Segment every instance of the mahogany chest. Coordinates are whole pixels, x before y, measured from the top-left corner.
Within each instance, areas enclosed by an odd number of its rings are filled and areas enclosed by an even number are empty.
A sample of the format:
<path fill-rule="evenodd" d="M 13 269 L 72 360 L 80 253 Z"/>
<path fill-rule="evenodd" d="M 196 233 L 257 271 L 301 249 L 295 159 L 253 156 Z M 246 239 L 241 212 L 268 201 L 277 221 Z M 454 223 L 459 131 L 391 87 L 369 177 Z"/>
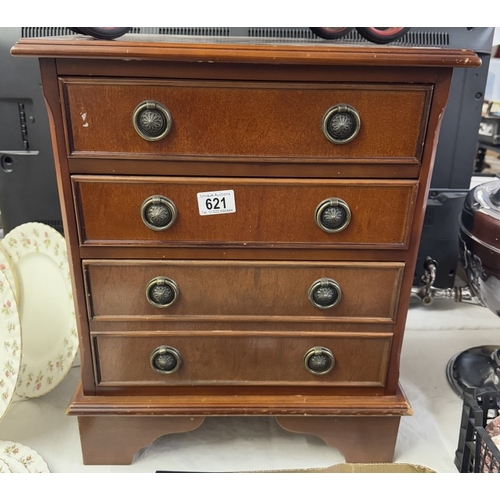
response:
<path fill-rule="evenodd" d="M 282 41 L 203 40 L 169 37 L 155 39 L 127 36 L 115 42 L 76 37 L 20 40 L 12 50 L 14 55 L 39 57 L 52 134 L 58 182 L 71 268 L 80 339 L 81 383 L 67 411 L 78 419 L 85 464 L 129 464 L 135 452 L 162 435 L 193 430 L 207 417 L 230 415 L 246 417 L 273 416 L 287 430 L 314 434 L 341 451 L 348 462 L 392 462 L 400 417 L 411 414 L 411 408 L 399 386 L 399 359 L 435 149 L 453 68 L 480 65 L 479 57 L 469 51 L 378 46 L 336 46 L 332 44 Z"/>

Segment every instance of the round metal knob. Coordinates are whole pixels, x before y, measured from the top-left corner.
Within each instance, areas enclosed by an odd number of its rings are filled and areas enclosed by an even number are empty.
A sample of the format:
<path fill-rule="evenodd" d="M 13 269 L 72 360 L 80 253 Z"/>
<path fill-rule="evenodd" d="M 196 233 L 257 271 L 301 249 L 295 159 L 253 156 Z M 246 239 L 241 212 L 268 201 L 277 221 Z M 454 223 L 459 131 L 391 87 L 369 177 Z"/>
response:
<path fill-rule="evenodd" d="M 327 278 L 323 278 L 315 281 L 310 287 L 308 293 L 309 299 L 315 307 L 322 309 L 327 309 L 336 305 L 341 299 L 341 289 L 338 283 L 331 279 Z"/>
<path fill-rule="evenodd" d="M 335 359 L 331 351 L 327 348 L 318 346 L 319 347 L 314 347 L 307 351 L 304 357 L 304 364 L 306 369 L 311 373 L 315 375 L 323 375 L 328 373 L 334 368 L 335 364 Z"/>
<path fill-rule="evenodd" d="M 135 108 L 132 119 L 133 125 L 137 133 L 144 139 L 148 141 L 158 141 L 165 137 L 170 131 L 172 124 L 172 119 L 170 113 L 166 107 L 155 101 L 144 101 Z"/>
<path fill-rule="evenodd" d="M 150 304 L 158 308 L 165 308 L 170 306 L 177 300 L 179 293 L 179 289 L 176 283 L 172 280 L 166 277 L 156 277 L 149 282 L 146 288 L 146 298 Z"/>
<path fill-rule="evenodd" d="M 317 207 L 314 214 L 314 217 L 317 224 L 323 231 L 330 233 L 334 233 L 342 231 L 349 225 L 351 218 L 351 211 L 347 203 L 343 200 L 339 198 L 328 198 L 330 199 L 323 200 Z"/>
<path fill-rule="evenodd" d="M 170 374 L 175 372 L 179 369 L 182 360 L 179 352 L 175 348 L 167 346 L 159 346 L 150 354 L 150 363 L 152 368 L 157 372 L 163 374 Z"/>
<path fill-rule="evenodd" d="M 349 105 L 345 104 L 337 104 L 328 110 L 323 117 L 322 128 L 324 134 L 327 139 L 333 143 L 338 144 L 343 144 L 349 142 L 354 139 L 360 130 L 361 122 L 360 117 L 356 109 Z"/>
<path fill-rule="evenodd" d="M 160 231 L 168 229 L 175 222 L 177 215 L 177 209 L 174 203 L 168 198 L 161 196 L 151 196 L 144 201 L 141 207 L 141 217 L 145 225 L 149 228 L 155 231 Z"/>

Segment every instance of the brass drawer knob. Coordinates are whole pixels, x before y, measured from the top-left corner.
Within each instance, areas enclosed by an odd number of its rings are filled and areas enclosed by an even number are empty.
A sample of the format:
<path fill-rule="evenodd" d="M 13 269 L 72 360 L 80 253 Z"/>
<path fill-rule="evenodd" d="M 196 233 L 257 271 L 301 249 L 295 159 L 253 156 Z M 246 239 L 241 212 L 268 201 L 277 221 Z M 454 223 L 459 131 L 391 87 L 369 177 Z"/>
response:
<path fill-rule="evenodd" d="M 137 133 L 144 139 L 148 141 L 157 141 L 163 139 L 170 131 L 172 124 L 172 119 L 170 113 L 166 107 L 155 101 L 143 101 L 134 110 L 132 119 L 133 125 Z"/>
<path fill-rule="evenodd" d="M 328 140 L 335 144 L 344 144 L 353 140 L 357 135 L 361 126 L 361 122 L 359 114 L 355 108 L 347 104 L 337 104 L 329 109 L 324 115 L 322 123 L 322 129 L 325 136 Z"/>
<path fill-rule="evenodd" d="M 175 348 L 167 346 L 159 346 L 151 353 L 150 360 L 151 367 L 157 372 L 163 374 L 170 374 L 176 372 L 179 368 L 182 361 L 180 353 Z"/>
<path fill-rule="evenodd" d="M 160 231 L 165 230 L 172 226 L 176 219 L 177 215 L 177 209 L 174 203 L 168 198 L 161 196 L 151 196 L 144 201 L 141 207 L 141 217 L 145 225 L 149 228 L 155 231 Z"/>
<path fill-rule="evenodd" d="M 322 201 L 317 207 L 314 214 L 316 224 L 324 231 L 330 233 L 335 233 L 344 230 L 349 224 L 351 220 L 351 211 L 347 203 L 343 200 L 339 198 L 330 198 Z"/>
<path fill-rule="evenodd" d="M 311 373 L 315 375 L 323 375 L 328 373 L 334 368 L 335 364 L 335 359 L 331 351 L 324 347 L 316 346 L 307 351 L 304 357 L 304 364 L 306 369 Z"/>
<path fill-rule="evenodd" d="M 175 303 L 179 295 L 179 289 L 176 283 L 172 280 L 166 277 L 156 277 L 149 282 L 146 288 L 146 298 L 150 304 L 158 308 L 165 308 L 170 306 Z"/>
<path fill-rule="evenodd" d="M 336 305 L 341 299 L 341 288 L 337 282 L 328 278 L 323 278 L 315 281 L 310 287 L 308 293 L 309 300 L 311 301 L 314 306 L 320 309 L 327 309 Z"/>

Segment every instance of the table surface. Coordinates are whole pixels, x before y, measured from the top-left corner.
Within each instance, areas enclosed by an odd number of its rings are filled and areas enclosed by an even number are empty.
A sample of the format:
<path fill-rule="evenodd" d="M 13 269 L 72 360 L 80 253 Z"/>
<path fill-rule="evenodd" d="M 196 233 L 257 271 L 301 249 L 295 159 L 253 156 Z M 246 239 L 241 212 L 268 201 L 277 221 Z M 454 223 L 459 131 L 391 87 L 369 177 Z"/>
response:
<path fill-rule="evenodd" d="M 200 428 L 189 433 L 161 437 L 151 446 L 136 453 L 132 466 L 86 466 L 82 464 L 81 452 L 76 418 L 67 416 L 65 412 L 78 383 L 79 370 L 78 358 L 66 378 L 51 392 L 39 398 L 23 400 L 15 398 L 0 424 L 0 440 L 13 441 L 32 448 L 44 458 L 51 472 L 77 473 L 82 472 L 119 472 L 194 471 L 219 472 L 321 468 L 345 461 L 342 454 L 314 436 L 290 433 L 282 430 L 271 417 L 209 417 Z M 458 438 L 463 400 L 453 392 L 446 379 L 446 365 L 451 357 L 462 350 L 479 345 L 500 344 L 500 320 L 488 310 L 479 306 L 460 304 L 445 300 L 436 301 L 429 307 L 425 307 L 412 297 L 401 358 L 401 384 L 414 411 L 414 416 L 402 417 L 395 453 L 395 462 L 421 465 L 443 473 L 457 473 L 454 461 Z"/>

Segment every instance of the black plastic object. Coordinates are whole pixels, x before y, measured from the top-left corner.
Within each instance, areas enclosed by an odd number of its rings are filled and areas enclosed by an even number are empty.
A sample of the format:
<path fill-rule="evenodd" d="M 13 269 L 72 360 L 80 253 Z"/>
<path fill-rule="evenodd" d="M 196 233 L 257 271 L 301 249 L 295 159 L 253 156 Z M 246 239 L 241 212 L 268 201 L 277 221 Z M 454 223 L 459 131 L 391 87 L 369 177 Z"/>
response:
<path fill-rule="evenodd" d="M 357 27 L 356 30 L 364 39 L 377 44 L 384 44 L 396 41 L 405 35 L 411 28 L 405 27 Z M 319 37 L 326 39 L 338 39 L 342 38 L 351 32 L 355 28 L 333 27 L 311 27 L 310 30 Z"/>
<path fill-rule="evenodd" d="M 79 34 L 88 35 L 94 37 L 94 38 L 111 40 L 120 37 L 129 32 L 133 28 L 129 27 L 72 27 L 71 30 Z"/>
<path fill-rule="evenodd" d="M 311 27 L 310 29 L 313 33 L 322 38 L 327 39 L 338 39 L 343 37 L 352 31 L 355 28 L 349 27 Z"/>
<path fill-rule="evenodd" d="M 456 452 L 455 465 L 460 473 L 500 473 L 500 451 L 491 438 L 485 428 L 490 421 L 499 416 L 500 396 L 498 392 L 489 390 L 477 391 L 466 390 L 463 394 L 463 408 L 458 447 Z"/>
<path fill-rule="evenodd" d="M 428 198 L 413 283 L 416 287 L 420 285 L 426 257 L 430 256 L 437 262 L 436 277 L 434 285 L 439 288 L 449 288 L 454 286 L 458 267 L 460 249 L 458 235 L 459 228 L 458 219 L 463 207 L 463 203 L 468 191 L 459 189 L 431 189 Z"/>
<path fill-rule="evenodd" d="M 368 41 L 378 44 L 384 44 L 389 43 L 395 41 L 399 39 L 407 33 L 411 28 L 405 27 L 357 27 L 356 29 L 360 35 L 364 37 Z"/>

